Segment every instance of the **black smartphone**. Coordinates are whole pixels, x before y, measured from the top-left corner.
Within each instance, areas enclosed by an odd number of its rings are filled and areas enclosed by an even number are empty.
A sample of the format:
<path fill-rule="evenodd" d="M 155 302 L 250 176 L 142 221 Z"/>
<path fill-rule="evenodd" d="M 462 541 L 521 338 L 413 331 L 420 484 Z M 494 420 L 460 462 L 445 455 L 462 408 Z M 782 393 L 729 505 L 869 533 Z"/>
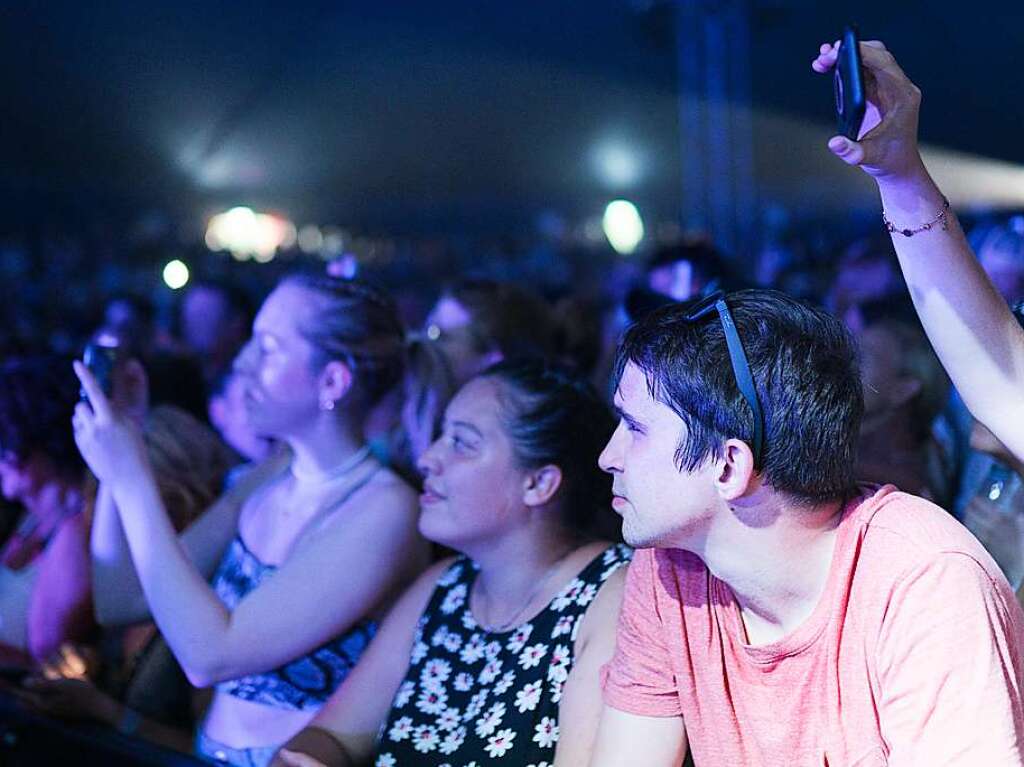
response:
<path fill-rule="evenodd" d="M 849 139 L 856 141 L 865 115 L 866 107 L 866 96 L 857 29 L 855 25 L 845 27 L 834 72 L 834 90 L 838 132 Z"/>
<path fill-rule="evenodd" d="M 109 396 L 111 392 L 113 371 L 117 361 L 118 349 L 116 345 L 101 344 L 96 342 L 90 342 L 85 347 L 82 359 L 84 365 L 90 371 L 105 394 Z M 81 388 L 80 395 L 82 401 L 89 401 L 85 391 Z"/>

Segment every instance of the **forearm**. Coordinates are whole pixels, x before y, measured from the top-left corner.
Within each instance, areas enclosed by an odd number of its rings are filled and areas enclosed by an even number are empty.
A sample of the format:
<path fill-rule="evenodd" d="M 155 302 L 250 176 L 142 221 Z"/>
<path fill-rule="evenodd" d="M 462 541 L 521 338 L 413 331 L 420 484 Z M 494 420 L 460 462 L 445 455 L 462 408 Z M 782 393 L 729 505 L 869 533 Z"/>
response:
<path fill-rule="evenodd" d="M 369 748 L 346 742 L 328 730 L 315 726 L 308 726 L 289 741 L 281 750 L 294 752 L 305 755 L 328 767 L 360 767 L 368 763 L 372 752 L 372 742 Z M 272 767 L 279 767 L 286 764 L 280 756 L 275 757 Z"/>
<path fill-rule="evenodd" d="M 128 544 L 109 485 L 103 482 L 98 489 L 90 541 L 92 564 L 92 576 L 94 607 L 98 623 L 108 626 L 122 625 L 144 620 L 149 617 L 149 609 L 135 570 Z"/>
<path fill-rule="evenodd" d="M 229 639 L 230 614 L 187 556 L 165 511 L 155 484 L 148 470 L 131 473 L 114 488 L 114 497 L 142 589 L 158 627 L 187 675 L 195 686 L 205 686 L 221 678 L 223 658 L 231 655 L 225 649 Z"/>
<path fill-rule="evenodd" d="M 928 336 L 951 378 L 970 410 L 1002 440 L 1007 441 L 1006 410 L 1024 411 L 1024 333 L 976 259 L 954 214 L 950 210 L 945 231 L 940 225 L 908 237 L 897 231 L 893 233 L 893 241 L 913 300 Z M 943 205 L 943 196 L 921 163 L 915 171 L 898 178 L 880 178 L 878 182 L 883 208 L 888 219 L 898 228 L 915 228 L 934 218 Z"/>

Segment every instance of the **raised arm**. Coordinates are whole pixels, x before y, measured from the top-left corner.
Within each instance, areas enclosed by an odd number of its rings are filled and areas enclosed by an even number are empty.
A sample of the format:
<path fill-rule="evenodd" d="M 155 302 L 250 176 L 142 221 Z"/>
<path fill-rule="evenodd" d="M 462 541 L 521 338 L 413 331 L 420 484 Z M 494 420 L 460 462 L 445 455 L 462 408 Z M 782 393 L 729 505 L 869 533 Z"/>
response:
<path fill-rule="evenodd" d="M 99 479 L 110 484 L 140 582 L 155 621 L 191 682 L 204 687 L 219 681 L 271 670 L 313 649 L 357 623 L 395 590 L 418 560 L 422 545 L 416 530 L 416 499 L 410 490 L 397 484 L 375 487 L 350 515 L 322 526 L 315 536 L 309 536 L 274 576 L 244 598 L 233 611 L 228 611 L 186 554 L 163 507 L 136 427 L 113 411 L 88 371 L 76 362 L 76 369 L 93 405 L 80 404 L 75 415 L 76 440 L 86 460 Z M 406 567 L 380 567 L 380 562 L 402 562 Z"/>
<path fill-rule="evenodd" d="M 150 619 L 150 610 L 137 575 L 111 489 L 110 483 L 101 483 L 98 490 L 91 536 L 93 598 L 97 620 L 103 625 L 112 626 L 128 624 Z M 276 456 L 269 459 L 246 475 L 187 528 L 178 538 L 187 557 L 205 580 L 209 580 L 237 528 L 238 515 L 245 500 L 252 491 L 283 467 L 283 456 Z"/>
<path fill-rule="evenodd" d="M 917 146 L 918 116 L 921 94 L 881 43 L 873 41 L 861 43 L 869 103 L 868 114 L 857 143 L 836 135 L 829 141 L 829 148 L 846 163 L 859 166 L 876 180 L 886 220 L 893 222 L 893 242 L 914 303 L 926 331 L 948 374 L 973 415 L 1019 458 L 1024 460 L 1024 333 L 976 259 L 952 210 L 946 210 L 946 200 L 925 168 Z M 829 72 L 835 64 L 837 47 L 826 43 L 811 66 L 818 72 Z"/>
<path fill-rule="evenodd" d="M 330 767 L 358 767 L 369 763 L 375 747 L 378 733 L 388 716 L 393 698 L 407 670 L 413 645 L 416 625 L 427 605 L 439 576 L 453 563 L 450 558 L 434 565 L 422 574 L 394 605 L 372 642 L 348 677 L 310 724 L 283 747 L 271 767 L 287 767 L 291 765 L 320 764 Z"/>

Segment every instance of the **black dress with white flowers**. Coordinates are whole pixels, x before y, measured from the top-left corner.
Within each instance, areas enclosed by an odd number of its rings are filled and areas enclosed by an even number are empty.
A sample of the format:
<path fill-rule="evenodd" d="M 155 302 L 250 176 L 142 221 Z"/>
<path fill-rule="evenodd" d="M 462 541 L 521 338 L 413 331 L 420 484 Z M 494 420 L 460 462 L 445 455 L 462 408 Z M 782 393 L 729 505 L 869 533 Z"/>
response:
<path fill-rule="evenodd" d="M 574 641 L 585 611 L 606 579 L 631 559 L 632 551 L 624 545 L 612 545 L 593 560 L 533 619 L 508 632 L 488 632 L 473 619 L 467 600 L 478 570 L 469 559 L 462 557 L 443 573 L 418 626 L 409 669 L 394 699 L 388 720 L 381 731 L 375 767 L 481 767 L 492 764 L 550 767 L 559 735 L 558 708 L 563 686 L 574 663 Z"/>

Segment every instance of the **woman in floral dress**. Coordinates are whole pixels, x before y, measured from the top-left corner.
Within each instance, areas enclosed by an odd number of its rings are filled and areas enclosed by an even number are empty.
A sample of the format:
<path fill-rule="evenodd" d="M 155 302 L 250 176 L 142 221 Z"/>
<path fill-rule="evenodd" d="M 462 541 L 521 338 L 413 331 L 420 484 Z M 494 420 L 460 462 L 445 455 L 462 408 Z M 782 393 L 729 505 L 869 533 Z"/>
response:
<path fill-rule="evenodd" d="M 586 764 L 593 743 L 601 702 L 599 672 L 612 653 L 629 548 L 608 541 L 617 534 L 618 521 L 610 511 L 611 480 L 597 469 L 597 457 L 615 426 L 611 414 L 587 385 L 540 362 L 498 364 L 466 384 L 447 407 L 442 435 L 419 459 L 425 478 L 420 529 L 425 536 L 462 553 L 432 566 L 399 600 L 355 670 L 312 723 L 279 753 L 275 765 L 349 765 L 479 767 L 502 764 L 541 767 Z"/>

